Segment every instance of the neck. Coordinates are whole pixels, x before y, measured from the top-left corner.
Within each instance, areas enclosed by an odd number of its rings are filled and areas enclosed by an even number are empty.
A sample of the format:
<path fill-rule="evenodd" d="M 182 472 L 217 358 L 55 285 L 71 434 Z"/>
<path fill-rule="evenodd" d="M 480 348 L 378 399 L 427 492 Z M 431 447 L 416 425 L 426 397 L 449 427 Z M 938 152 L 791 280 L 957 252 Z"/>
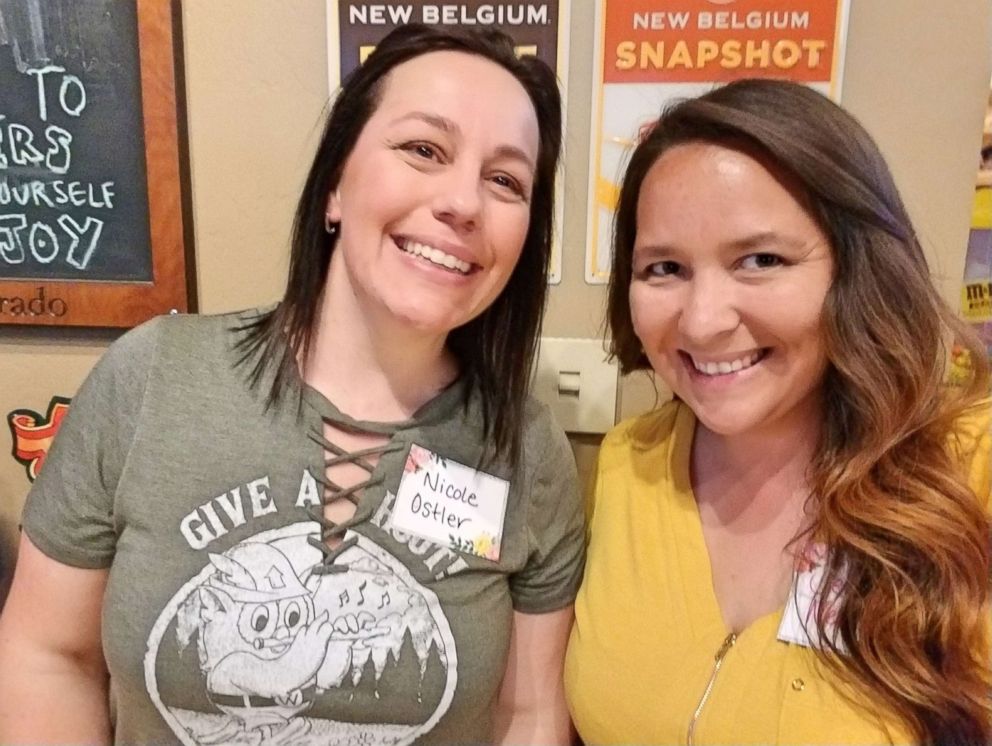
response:
<path fill-rule="evenodd" d="M 434 397 L 457 377 L 457 364 L 445 345 L 446 336 L 421 335 L 403 325 L 379 308 L 368 308 L 341 277 L 344 268 L 336 265 L 332 258 L 308 358 L 302 365 L 304 380 L 331 401 L 342 411 L 357 419 L 376 421 L 394 421 L 406 419 Z"/>
<path fill-rule="evenodd" d="M 770 520 L 794 521 L 797 532 L 803 523 L 803 508 L 809 495 L 809 470 L 819 439 L 820 409 L 814 401 L 791 421 L 740 434 L 724 435 L 715 433 L 698 422 L 692 447 L 691 478 L 698 501 L 719 516 L 723 523 L 739 522 L 756 527 L 767 524 Z"/>

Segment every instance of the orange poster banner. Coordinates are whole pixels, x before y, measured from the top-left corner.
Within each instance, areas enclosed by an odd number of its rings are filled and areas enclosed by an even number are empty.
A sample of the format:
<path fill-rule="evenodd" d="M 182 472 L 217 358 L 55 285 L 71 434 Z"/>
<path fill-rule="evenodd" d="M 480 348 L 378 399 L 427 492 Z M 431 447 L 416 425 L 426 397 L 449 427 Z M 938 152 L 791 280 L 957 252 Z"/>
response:
<path fill-rule="evenodd" d="M 803 82 L 826 82 L 831 79 L 836 43 L 839 0 L 763 0 L 715 3 L 711 0 L 682 0 L 662 3 L 657 0 L 625 0 L 606 2 L 602 78 L 605 83 L 661 82 L 724 82 L 743 77 L 780 77 Z"/>

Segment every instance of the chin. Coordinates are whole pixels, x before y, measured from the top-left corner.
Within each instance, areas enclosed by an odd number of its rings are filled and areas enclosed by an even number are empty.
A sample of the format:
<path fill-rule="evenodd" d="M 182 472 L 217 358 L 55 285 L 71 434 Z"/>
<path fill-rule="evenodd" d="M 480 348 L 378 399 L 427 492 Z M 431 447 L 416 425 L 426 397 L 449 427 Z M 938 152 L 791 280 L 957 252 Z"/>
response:
<path fill-rule="evenodd" d="M 454 329 L 464 324 L 466 320 L 443 314 L 438 314 L 436 309 L 427 310 L 418 308 L 391 309 L 392 314 L 397 321 L 412 332 L 434 335 L 440 334 L 445 335 Z"/>
<path fill-rule="evenodd" d="M 717 435 L 729 437 L 745 434 L 760 427 L 764 419 L 760 417 L 755 417 L 754 412 L 727 410 L 713 411 L 705 407 L 693 406 L 693 403 L 683 400 L 692 410 L 698 422 L 711 432 Z"/>
<path fill-rule="evenodd" d="M 706 420 L 697 417 L 697 420 L 710 432 L 723 438 L 733 438 L 739 436 L 745 435 L 755 430 L 755 425 L 752 423 L 743 423 L 739 421 L 730 423 L 725 420 Z"/>

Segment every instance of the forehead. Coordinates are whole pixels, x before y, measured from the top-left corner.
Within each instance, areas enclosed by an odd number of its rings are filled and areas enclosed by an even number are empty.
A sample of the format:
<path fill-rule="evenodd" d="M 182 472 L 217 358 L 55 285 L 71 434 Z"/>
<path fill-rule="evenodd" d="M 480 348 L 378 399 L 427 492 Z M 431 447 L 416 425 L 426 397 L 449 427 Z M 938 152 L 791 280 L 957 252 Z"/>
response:
<path fill-rule="evenodd" d="M 482 56 L 459 51 L 446 50 L 426 53 L 400 63 L 387 74 L 380 105 L 416 98 L 426 91 L 444 94 L 453 92 L 457 95 L 482 100 L 489 94 L 518 98 L 520 103 L 531 104 L 526 91 L 511 73 L 500 65 Z"/>
<path fill-rule="evenodd" d="M 637 214 L 639 228 L 645 226 L 678 228 L 688 224 L 710 227 L 730 232 L 750 228 L 782 226 L 791 230 L 819 230 L 807 207 L 808 200 L 799 181 L 763 154 L 747 147 L 735 147 L 707 142 L 690 142 L 673 146 L 662 154 L 650 167 L 644 179 L 638 199 Z"/>
<path fill-rule="evenodd" d="M 386 76 L 373 119 L 392 121 L 411 112 L 423 112 L 449 119 L 461 130 L 470 130 L 523 147 L 536 154 L 538 135 L 537 115 L 532 102 L 522 84 L 508 71 L 496 63 L 481 56 L 455 51 L 439 51 L 421 55 L 398 65 Z"/>

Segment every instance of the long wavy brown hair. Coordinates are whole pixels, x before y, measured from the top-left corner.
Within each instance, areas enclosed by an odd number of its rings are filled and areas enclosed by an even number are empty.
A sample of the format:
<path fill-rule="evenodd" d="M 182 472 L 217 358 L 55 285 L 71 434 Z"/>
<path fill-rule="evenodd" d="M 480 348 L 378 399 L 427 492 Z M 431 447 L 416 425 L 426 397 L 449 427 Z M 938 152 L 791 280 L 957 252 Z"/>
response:
<path fill-rule="evenodd" d="M 961 418 L 989 397 L 990 374 L 983 346 L 940 297 L 933 284 L 923 251 L 882 154 L 858 121 L 807 86 L 779 81 L 743 80 L 669 107 L 632 155 L 621 190 L 614 231 L 614 255 L 608 307 L 613 353 L 624 371 L 650 367 L 633 329 L 628 299 L 638 197 L 648 168 L 670 147 L 695 140 L 757 148 L 802 184 L 809 210 L 830 240 L 836 265 L 835 278 L 825 300 L 823 333 L 830 362 L 824 383 L 825 414 L 818 451 L 810 467 L 814 521 L 805 537 L 830 547 L 823 588 L 839 587 L 836 604 L 820 604 L 815 624 L 825 644 L 819 654 L 830 669 L 864 693 L 877 708 L 901 718 L 921 744 L 986 744 L 992 742 L 992 709 L 989 642 L 990 526 L 982 499 L 969 488 L 954 434 Z M 948 385 L 948 362 L 952 346 L 971 363 Z"/>

